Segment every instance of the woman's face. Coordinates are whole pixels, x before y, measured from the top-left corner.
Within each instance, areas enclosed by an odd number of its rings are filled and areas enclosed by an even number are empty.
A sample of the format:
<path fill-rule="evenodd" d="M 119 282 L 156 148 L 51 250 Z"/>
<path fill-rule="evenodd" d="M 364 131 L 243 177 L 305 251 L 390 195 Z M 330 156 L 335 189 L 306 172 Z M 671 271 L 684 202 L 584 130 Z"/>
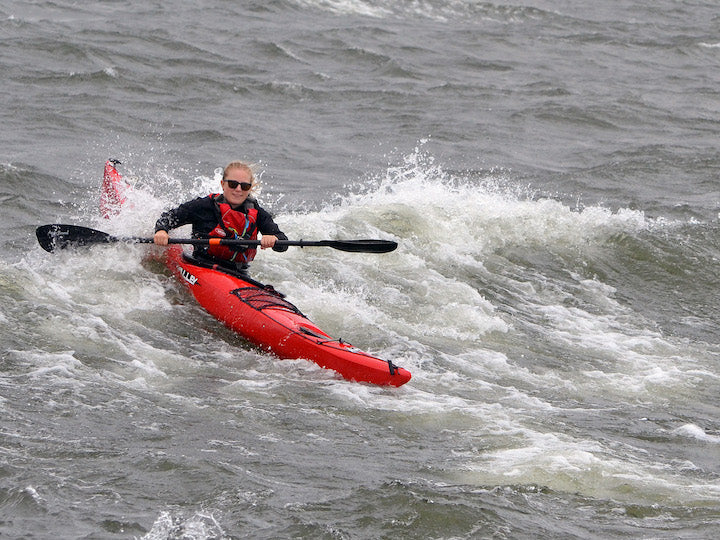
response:
<path fill-rule="evenodd" d="M 250 193 L 250 187 L 253 183 L 252 174 L 248 169 L 239 167 L 234 167 L 228 170 L 226 178 L 220 182 L 223 190 L 223 194 L 227 202 L 232 205 L 240 205 L 246 200 Z M 234 189 L 230 184 L 237 185 Z M 241 189 L 247 186 L 247 190 Z"/>

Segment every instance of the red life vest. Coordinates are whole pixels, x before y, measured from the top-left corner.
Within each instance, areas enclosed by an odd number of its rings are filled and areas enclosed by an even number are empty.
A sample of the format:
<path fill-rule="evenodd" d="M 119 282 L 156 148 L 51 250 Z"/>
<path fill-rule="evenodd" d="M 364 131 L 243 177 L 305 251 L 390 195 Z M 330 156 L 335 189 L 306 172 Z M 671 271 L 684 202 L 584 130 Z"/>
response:
<path fill-rule="evenodd" d="M 221 195 L 211 195 L 215 204 L 219 220 L 219 225 L 209 233 L 210 237 L 234 239 L 257 239 L 257 220 L 258 210 L 254 206 L 248 209 L 246 213 L 234 209 L 227 203 L 216 201 Z M 256 248 L 246 247 L 240 247 L 234 248 L 222 245 L 213 245 L 208 248 L 207 253 L 215 257 L 235 262 L 247 263 L 253 260 L 256 254 Z"/>

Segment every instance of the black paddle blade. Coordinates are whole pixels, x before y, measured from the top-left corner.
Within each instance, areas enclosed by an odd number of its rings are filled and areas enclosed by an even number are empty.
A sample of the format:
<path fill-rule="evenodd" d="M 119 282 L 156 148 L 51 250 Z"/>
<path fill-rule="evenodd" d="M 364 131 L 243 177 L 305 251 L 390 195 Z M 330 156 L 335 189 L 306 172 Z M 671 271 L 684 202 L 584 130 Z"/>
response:
<path fill-rule="evenodd" d="M 341 251 L 361 253 L 387 253 L 395 250 L 398 246 L 397 242 L 384 240 L 371 239 L 365 240 L 352 240 L 330 241 L 320 241 L 319 244 L 328 246 Z"/>
<path fill-rule="evenodd" d="M 52 252 L 57 249 L 64 249 L 71 246 L 83 246 L 88 244 L 103 243 L 108 243 L 113 241 L 113 237 L 107 233 L 89 228 L 74 225 L 54 224 L 40 226 L 36 230 L 36 236 L 41 247 L 48 252 Z"/>

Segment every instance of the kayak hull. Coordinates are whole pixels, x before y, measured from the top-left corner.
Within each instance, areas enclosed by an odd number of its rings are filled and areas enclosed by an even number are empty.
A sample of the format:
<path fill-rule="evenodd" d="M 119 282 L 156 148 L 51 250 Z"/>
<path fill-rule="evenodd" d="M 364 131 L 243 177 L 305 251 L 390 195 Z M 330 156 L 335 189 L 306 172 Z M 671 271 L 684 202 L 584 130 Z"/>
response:
<path fill-rule="evenodd" d="M 410 372 L 388 361 L 377 358 L 341 340 L 333 338 L 320 329 L 272 287 L 258 282 L 248 277 L 187 256 L 180 245 L 173 245 L 164 250 L 163 262 L 206 311 L 254 345 L 283 359 L 307 359 L 324 368 L 334 370 L 347 380 L 381 385 L 400 386 L 408 382 L 411 376 Z M 107 161 L 105 169 L 102 201 L 108 201 L 106 205 L 101 204 L 101 210 L 107 218 L 123 204 L 125 184 L 112 161 Z"/>

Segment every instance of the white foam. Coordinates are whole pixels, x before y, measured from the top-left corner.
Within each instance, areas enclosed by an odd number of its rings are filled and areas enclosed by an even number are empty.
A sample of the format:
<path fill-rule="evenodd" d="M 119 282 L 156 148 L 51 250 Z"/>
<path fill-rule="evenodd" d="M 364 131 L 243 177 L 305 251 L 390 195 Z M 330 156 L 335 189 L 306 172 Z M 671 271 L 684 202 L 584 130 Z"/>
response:
<path fill-rule="evenodd" d="M 75 351 L 65 351 L 54 353 L 50 353 L 37 349 L 33 350 L 19 351 L 8 351 L 9 355 L 18 359 L 28 365 L 26 375 L 32 378 L 62 380 L 64 384 L 70 383 L 73 386 L 82 387 L 81 378 L 79 371 L 83 368 L 82 364 L 75 356 Z"/>
<path fill-rule="evenodd" d="M 298 4 L 311 8 L 322 9 L 339 14 L 352 14 L 380 18 L 386 17 L 392 13 L 390 10 L 377 5 L 377 2 L 369 2 L 362 0 L 295 0 Z"/>
<path fill-rule="evenodd" d="M 475 461 L 461 476 L 484 485 L 511 485 L 520 482 L 524 485 L 537 485 L 561 492 L 578 493 L 588 497 L 621 501 L 631 504 L 689 504 L 715 500 L 720 496 L 720 483 L 710 480 L 699 482 L 682 475 L 673 464 L 654 463 L 644 456 L 634 456 L 631 448 L 608 449 L 596 441 L 577 440 L 565 435 L 550 433 L 542 433 L 525 430 L 516 440 L 514 447 L 497 449 L 476 457 Z M 509 444 L 506 437 L 503 444 Z"/>
<path fill-rule="evenodd" d="M 720 444 L 720 435 L 713 435 L 709 434 L 701 427 L 694 424 L 686 424 L 674 430 L 673 433 L 680 436 L 699 440 L 700 441 L 716 444 Z"/>
<path fill-rule="evenodd" d="M 143 540 L 169 540 L 177 538 L 198 539 L 219 538 L 217 539 L 227 538 L 226 534 L 211 511 L 205 510 L 196 512 L 188 516 L 185 511 L 176 510 L 172 511 L 162 511 L 154 523 L 150 531 L 143 536 Z"/>

